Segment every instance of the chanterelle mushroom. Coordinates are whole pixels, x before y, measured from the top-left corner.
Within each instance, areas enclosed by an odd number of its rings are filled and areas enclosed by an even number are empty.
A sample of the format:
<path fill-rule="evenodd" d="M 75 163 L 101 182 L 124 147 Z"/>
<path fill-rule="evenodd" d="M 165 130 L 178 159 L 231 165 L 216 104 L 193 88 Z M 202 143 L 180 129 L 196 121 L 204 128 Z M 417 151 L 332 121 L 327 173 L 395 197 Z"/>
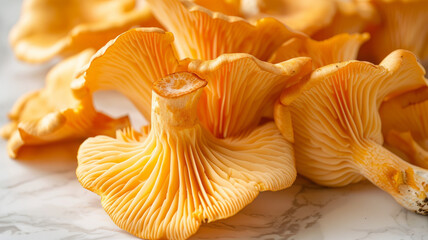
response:
<path fill-rule="evenodd" d="M 361 33 L 366 31 L 379 22 L 379 17 L 375 8 L 369 1 L 365 0 L 329 0 L 335 3 L 336 10 L 335 14 L 329 24 L 313 34 L 312 37 L 318 40 L 324 40 L 332 37 L 338 34 L 345 33 Z"/>
<path fill-rule="evenodd" d="M 78 54 L 64 60 L 55 66 L 48 74 L 46 78 L 46 85 L 44 89 L 30 93 L 20 98 L 13 107 L 9 115 L 11 122 L 1 128 L 0 133 L 1 137 L 8 138 L 8 152 L 11 157 L 16 157 L 19 149 L 23 146 L 28 145 L 39 145 L 62 140 L 85 138 L 90 136 L 94 136 L 99 134 L 114 135 L 116 129 L 128 126 L 128 118 L 113 119 L 101 113 L 97 112 L 92 104 L 92 97 L 87 94 L 82 94 L 81 98 L 76 98 L 73 94 L 70 85 L 77 70 L 87 63 L 95 50 L 85 50 Z"/>
<path fill-rule="evenodd" d="M 423 77 L 425 73 L 413 54 L 404 50 L 397 50 L 384 59 L 379 66 L 364 62 L 352 61 L 329 65 L 318 69 L 312 73 L 306 85 L 300 90 L 300 94 L 281 96 L 281 103 L 276 106 L 275 121 L 281 124 L 284 116 L 291 112 L 295 137 L 295 143 L 296 165 L 299 173 L 322 185 L 329 186 L 342 186 L 359 181 L 365 177 L 373 183 L 394 197 L 396 201 L 408 209 L 421 214 L 428 214 L 427 194 L 428 190 L 428 171 L 408 163 L 383 147 L 382 124 L 379 112 L 379 107 L 384 100 L 428 84 L 427 80 Z"/>
<path fill-rule="evenodd" d="M 153 84 L 151 124 L 151 130 L 147 137 L 136 137 L 128 132 L 118 132 L 118 139 L 101 136 L 89 139 L 83 143 L 79 150 L 77 176 L 84 187 L 101 195 L 103 206 L 117 225 L 139 237 L 153 239 L 167 238 L 172 239 L 184 239 L 195 233 L 202 222 L 208 222 L 232 216 L 254 199 L 260 191 L 284 189 L 294 181 L 295 174 L 291 145 L 285 140 L 272 122 L 258 127 L 251 131 L 236 138 L 220 139 L 216 138 L 200 124 L 197 115 L 198 101 L 207 82 L 187 71 L 166 76 Z"/>
<path fill-rule="evenodd" d="M 409 162 L 423 168 L 428 169 L 428 87 L 424 87 L 413 91 L 409 92 L 393 98 L 383 103 L 380 109 L 380 113 L 382 124 L 382 130 L 384 134 L 386 142 L 390 145 L 400 150 L 406 154 Z"/>
<path fill-rule="evenodd" d="M 370 41 L 365 45 L 362 57 L 377 63 L 390 52 L 396 49 L 405 49 L 411 51 L 418 56 L 425 67 L 428 67 L 428 29 L 427 25 L 428 19 L 428 0 L 370 0 L 376 7 L 380 15 L 381 24 L 371 32 L 372 37 Z"/>
<path fill-rule="evenodd" d="M 300 78 L 311 71 L 311 60 L 305 57 L 297 58 L 276 64 L 263 62 L 247 54 L 226 54 L 214 60 L 208 61 L 192 60 L 179 60 L 175 55 L 176 50 L 173 46 L 173 35 L 158 28 L 140 28 L 130 30 L 122 34 L 98 51 L 82 73 L 82 77 L 72 84 L 77 95 L 81 92 L 94 92 L 101 89 L 115 89 L 129 98 L 146 118 L 150 120 L 151 92 L 152 81 L 176 72 L 188 71 L 196 74 L 209 82 L 201 99 L 199 110 L 202 123 L 217 137 L 225 137 L 234 136 L 258 124 L 264 112 L 268 112 L 284 87 L 290 87 L 298 82 Z"/>
<path fill-rule="evenodd" d="M 262 60 L 266 60 L 270 57 L 274 50 L 287 40 L 296 37 L 303 38 L 307 36 L 302 33 L 292 30 L 274 18 L 265 18 L 257 20 L 254 24 L 250 23 L 244 19 L 232 16 L 228 16 L 218 12 L 213 12 L 205 8 L 201 7 L 190 1 L 170 0 L 158 1 L 160 0 L 147 0 L 151 7 L 154 14 L 165 27 L 175 34 L 178 53 L 181 58 L 191 58 L 205 60 L 213 59 L 224 53 L 249 53 Z"/>
<path fill-rule="evenodd" d="M 159 26 L 158 22 L 154 18 L 147 6 L 136 7 L 135 0 L 32 0 L 25 0 L 23 4 L 22 13 L 19 22 L 15 25 L 10 34 L 10 41 L 17 57 L 22 60 L 29 62 L 42 62 L 50 59 L 57 55 L 65 55 L 74 54 L 87 48 L 100 48 L 110 40 L 123 32 L 136 25 L 143 26 Z"/>

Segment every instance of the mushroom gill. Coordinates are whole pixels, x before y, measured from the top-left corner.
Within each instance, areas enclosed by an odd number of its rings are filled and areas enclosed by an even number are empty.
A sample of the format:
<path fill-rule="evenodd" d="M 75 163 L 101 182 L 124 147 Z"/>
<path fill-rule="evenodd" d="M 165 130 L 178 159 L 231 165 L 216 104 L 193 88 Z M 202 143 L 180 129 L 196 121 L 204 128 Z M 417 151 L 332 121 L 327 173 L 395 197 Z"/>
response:
<path fill-rule="evenodd" d="M 129 122 L 127 117 L 117 119 L 113 119 L 101 113 L 97 112 L 92 104 L 92 97 L 89 95 L 83 95 L 79 98 L 74 96 L 71 89 L 70 84 L 77 70 L 87 63 L 94 52 L 93 50 L 88 49 L 78 54 L 68 58 L 57 64 L 47 75 L 45 88 L 25 95 L 18 100 L 13 107 L 9 115 L 11 122 L 1 128 L 0 133 L 1 136 L 9 139 L 7 147 L 9 155 L 14 158 L 16 157 L 20 148 L 27 145 L 39 145 L 63 140 L 76 139 L 83 139 L 90 136 L 94 136 L 99 134 L 114 135 L 116 129 L 123 127 L 128 126 Z"/>
<path fill-rule="evenodd" d="M 265 18 L 257 20 L 254 24 L 247 21 L 239 17 L 228 16 L 218 12 L 213 12 L 194 3 L 189 1 L 171 0 L 157 1 L 159 0 L 147 0 L 154 14 L 169 31 L 173 32 L 176 38 L 176 44 L 178 53 L 181 58 L 189 58 L 205 60 L 211 60 L 225 53 L 248 53 L 256 57 L 261 60 L 267 60 L 276 48 L 278 48 L 285 41 L 294 37 L 307 37 L 302 33 L 292 30 L 274 18 Z"/>
<path fill-rule="evenodd" d="M 150 133 L 146 136 L 137 136 L 131 131 L 118 132 L 117 139 L 101 136 L 86 140 L 79 149 L 77 175 L 79 180 L 84 187 L 100 195 L 103 207 L 117 225 L 138 237 L 152 239 L 184 239 L 194 234 L 203 222 L 210 222 L 234 215 L 256 197 L 260 191 L 279 190 L 291 185 L 296 176 L 291 144 L 285 140 L 272 122 L 257 127 L 252 131 L 235 138 L 217 139 L 199 123 L 197 111 L 199 99 L 207 82 L 192 73 L 182 72 L 167 76 L 153 83 L 151 123 Z"/>
<path fill-rule="evenodd" d="M 75 0 L 71 1 L 55 0 L 25 0 L 23 4 L 21 16 L 18 22 L 13 28 L 10 34 L 10 42 L 17 57 L 24 61 L 37 63 L 47 61 L 58 55 L 66 56 L 77 53 L 87 48 L 93 48 L 97 49 L 101 47 L 114 37 L 136 25 L 143 26 L 161 26 L 153 16 L 148 6 L 136 6 L 135 0 Z"/>
<path fill-rule="evenodd" d="M 319 184 L 326 186 L 342 186 L 359 181 L 365 178 L 394 197 L 396 201 L 406 208 L 421 214 L 428 214 L 427 196 L 428 190 L 428 170 L 410 164 L 383 147 L 382 123 L 379 111 L 379 107 L 383 101 L 420 87 L 428 85 L 427 80 L 423 77 L 425 73 L 412 53 L 404 50 L 397 50 L 392 53 L 378 66 L 365 62 L 351 61 L 325 66 L 314 71 L 306 84 L 297 93 L 284 95 L 276 107 L 275 116 L 275 121 L 281 124 L 284 113 L 291 112 L 295 138 L 295 147 L 296 165 L 299 173 Z"/>

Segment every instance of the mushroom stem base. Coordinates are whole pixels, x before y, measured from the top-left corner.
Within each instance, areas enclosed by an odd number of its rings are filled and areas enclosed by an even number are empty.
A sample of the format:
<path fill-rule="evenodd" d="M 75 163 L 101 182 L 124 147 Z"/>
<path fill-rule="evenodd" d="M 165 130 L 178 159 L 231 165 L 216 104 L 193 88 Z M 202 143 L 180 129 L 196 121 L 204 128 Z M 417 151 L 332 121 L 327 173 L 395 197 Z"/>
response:
<path fill-rule="evenodd" d="M 373 141 L 368 141 L 363 144 L 354 147 L 354 159 L 362 174 L 364 176 L 374 184 L 394 197 L 397 202 L 404 207 L 419 214 L 428 215 L 428 171 L 413 165 L 401 159 L 381 145 Z"/>

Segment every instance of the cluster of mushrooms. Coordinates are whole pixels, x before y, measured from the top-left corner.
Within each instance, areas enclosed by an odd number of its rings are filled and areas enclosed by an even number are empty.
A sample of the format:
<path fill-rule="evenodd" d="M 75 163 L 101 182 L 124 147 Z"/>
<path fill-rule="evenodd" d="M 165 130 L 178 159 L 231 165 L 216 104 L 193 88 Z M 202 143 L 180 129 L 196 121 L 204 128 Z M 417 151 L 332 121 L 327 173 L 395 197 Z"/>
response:
<path fill-rule="evenodd" d="M 186 239 L 196 232 L 201 224 L 232 216 L 254 200 L 259 192 L 283 190 L 293 184 L 297 173 L 323 186 L 340 187 L 367 179 L 390 195 L 402 206 L 419 214 L 428 215 L 428 82 L 423 65 L 428 66 L 428 0 L 216 0 L 181 1 L 177 0 L 25 0 L 20 19 L 10 33 L 10 41 L 17 58 L 32 63 L 45 62 L 59 56 L 64 58 L 46 75 L 46 88 L 21 96 L 10 112 L 10 122 L 1 128 L 1 135 L 8 140 L 8 152 L 12 158 L 19 157 L 19 150 L 25 146 L 79 139 L 83 141 L 78 152 L 77 178 L 83 186 L 101 196 L 102 206 L 119 227 L 141 238 L 156 239 Z M 140 129 L 132 129 L 128 117 L 114 118 L 97 111 L 93 103 L 93 93 L 102 90 L 116 90 L 126 96 L 151 124 Z"/>

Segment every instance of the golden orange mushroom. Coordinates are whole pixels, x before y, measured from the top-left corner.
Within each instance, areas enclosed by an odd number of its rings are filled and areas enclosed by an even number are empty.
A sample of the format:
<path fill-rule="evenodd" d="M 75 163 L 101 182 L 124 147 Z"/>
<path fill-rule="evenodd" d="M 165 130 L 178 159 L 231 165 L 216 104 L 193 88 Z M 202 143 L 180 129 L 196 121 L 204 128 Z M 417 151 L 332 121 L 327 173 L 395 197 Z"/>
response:
<path fill-rule="evenodd" d="M 184 239 L 194 234 L 203 222 L 209 222 L 228 217 L 235 214 L 254 199 L 260 191 L 279 190 L 290 186 L 296 177 L 292 146 L 292 134 L 285 139 L 272 121 L 260 124 L 265 107 L 273 104 L 283 89 L 292 88 L 300 83 L 301 78 L 312 70 L 310 58 L 299 58 L 276 64 L 263 62 L 248 54 L 225 54 L 211 61 L 187 60 L 178 61 L 174 54 L 172 34 L 159 29 L 140 28 L 128 31 L 110 43 L 96 55 L 81 76 L 85 81 L 75 83 L 77 93 L 85 90 L 94 91 L 100 87 L 106 88 L 114 85 L 119 89 L 130 86 L 121 92 L 131 99 L 140 99 L 134 102 L 143 114 L 150 108 L 151 127 L 143 129 L 150 132 L 141 134 L 131 129 L 118 132 L 116 138 L 100 136 L 86 140 L 79 149 L 77 176 L 83 186 L 101 196 L 103 207 L 118 226 L 139 237 L 153 239 L 165 238 L 172 239 Z M 145 89 L 151 88 L 153 82 L 152 100 L 135 95 L 147 94 Z"/>
<path fill-rule="evenodd" d="M 92 104 L 92 97 L 89 95 L 85 95 L 80 98 L 76 98 L 73 94 L 70 85 L 77 70 L 87 63 L 95 50 L 86 50 L 78 54 L 64 60 L 54 67 L 48 74 L 46 80 L 46 85 L 44 89 L 27 94 L 20 98 L 13 107 L 9 115 L 11 122 L 1 128 L 0 135 L 8 140 L 7 146 L 9 155 L 14 158 L 16 157 L 20 148 L 29 145 L 39 145 L 63 140 L 76 139 L 81 139 L 99 134 L 114 135 L 116 129 L 129 125 L 128 118 L 113 119 L 95 110 Z"/>
<path fill-rule="evenodd" d="M 243 15 L 248 19 L 253 21 L 265 17 L 274 17 L 291 28 L 305 33 L 310 35 L 325 27 L 331 23 L 336 12 L 335 2 L 330 0 L 302 0 L 298 1 L 292 0 L 246 0 L 241 8 L 243 9 Z"/>
<path fill-rule="evenodd" d="M 189 1 L 171 0 L 157 1 L 159 0 L 147 0 L 154 14 L 169 31 L 173 32 L 176 38 L 176 44 L 178 53 L 181 58 L 189 58 L 205 60 L 213 59 L 225 53 L 249 53 L 261 60 L 267 60 L 278 47 L 287 40 L 294 37 L 303 38 L 307 36 L 303 33 L 292 30 L 274 18 L 265 18 L 257 20 L 254 24 L 238 17 L 230 16 L 217 12 L 213 12 L 194 3 Z"/>
<path fill-rule="evenodd" d="M 406 0 L 372 0 L 371 2 L 375 5 L 380 16 L 380 25 L 371 32 L 372 38 L 363 49 L 362 57 L 376 63 L 386 56 L 390 52 L 396 49 L 405 49 L 413 52 L 421 61 L 424 66 L 428 68 L 428 29 L 427 25 L 428 19 L 428 1 L 424 0 L 416 0 L 412 1 Z"/>
<path fill-rule="evenodd" d="M 10 42 L 17 57 L 21 60 L 36 63 L 46 61 L 58 55 L 66 56 L 77 53 L 87 48 L 93 48 L 97 49 L 101 47 L 114 37 L 123 32 L 136 25 L 145 26 L 159 26 L 158 22 L 153 16 L 150 10 L 147 6 L 141 7 L 136 7 L 135 0 L 76 0 L 72 1 L 54 0 L 25 0 L 23 4 L 21 16 L 18 23 L 14 26 L 9 36 Z"/>
<path fill-rule="evenodd" d="M 259 60 L 247 54 L 226 54 L 212 61 L 190 60 L 189 59 L 179 60 L 175 53 L 173 34 L 157 28 L 140 28 L 130 30 L 113 40 L 95 54 L 90 62 L 81 73 L 79 78 L 72 84 L 76 95 L 83 93 L 115 89 L 130 99 L 146 119 L 150 119 L 151 105 L 151 86 L 153 81 L 173 73 L 187 71 L 194 73 L 207 80 L 208 84 L 200 101 L 213 106 L 206 109 L 200 106 L 201 112 L 200 117 L 203 124 L 218 136 L 227 137 L 259 122 L 262 116 L 258 114 L 273 104 L 283 88 L 296 84 L 303 76 L 311 71 L 311 61 L 308 57 L 297 58 L 276 64 L 270 64 Z M 246 95 L 235 95 L 236 90 L 244 87 L 253 91 L 254 96 Z M 244 102 L 244 96 L 251 99 L 253 108 L 247 110 L 248 101 Z M 242 114 L 251 114 L 245 120 Z M 265 88 L 257 88 L 260 83 Z M 229 101 L 235 101 L 232 105 Z"/>
<path fill-rule="evenodd" d="M 366 32 L 379 22 L 379 17 L 375 7 L 369 1 L 363 0 L 331 0 L 335 5 L 336 11 L 334 16 L 328 25 L 315 32 L 312 35 L 313 38 L 319 40 L 324 40 L 332 37 L 338 34 L 344 33 L 348 33 L 350 34 Z"/>
<path fill-rule="evenodd" d="M 374 184 L 388 193 L 399 203 L 406 208 L 421 214 L 428 214 L 428 170 L 410 164 L 383 147 L 384 141 L 382 133 L 382 124 L 379 109 L 383 101 L 406 92 L 428 85 L 428 81 L 424 77 L 425 71 L 418 63 L 415 56 L 410 52 L 403 50 L 397 50 L 392 53 L 378 66 L 365 62 L 351 61 L 329 65 L 318 69 L 313 72 L 305 85 L 291 96 L 285 91 L 275 110 L 275 121 L 281 125 L 283 121 L 288 122 L 288 115 L 291 113 L 295 137 L 295 147 L 296 165 L 299 173 L 321 185 L 335 187 L 348 185 L 366 178 Z"/>

